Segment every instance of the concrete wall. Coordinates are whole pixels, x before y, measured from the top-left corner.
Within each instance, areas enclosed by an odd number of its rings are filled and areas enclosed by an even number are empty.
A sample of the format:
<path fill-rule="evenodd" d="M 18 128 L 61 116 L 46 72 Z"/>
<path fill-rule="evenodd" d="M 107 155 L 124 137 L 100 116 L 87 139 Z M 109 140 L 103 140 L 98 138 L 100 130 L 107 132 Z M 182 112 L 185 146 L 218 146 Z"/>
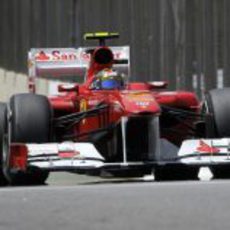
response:
<path fill-rule="evenodd" d="M 11 95 L 18 93 L 23 93 L 28 92 L 27 80 L 27 76 L 23 74 L 19 74 L 12 71 L 8 71 L 0 68 L 0 101 L 7 101 Z M 45 80 L 39 80 L 41 79 L 37 80 L 36 85 L 37 93 L 43 94 L 46 95 L 48 94 L 49 85 L 47 81 Z"/>

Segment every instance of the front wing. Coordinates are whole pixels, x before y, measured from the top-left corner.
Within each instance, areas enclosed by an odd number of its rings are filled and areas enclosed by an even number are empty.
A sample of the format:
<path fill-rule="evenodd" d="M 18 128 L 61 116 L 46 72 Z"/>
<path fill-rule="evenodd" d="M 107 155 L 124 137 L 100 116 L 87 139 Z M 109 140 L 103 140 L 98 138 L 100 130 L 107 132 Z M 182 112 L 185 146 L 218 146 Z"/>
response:
<path fill-rule="evenodd" d="M 27 164 L 31 166 L 36 166 L 40 168 L 45 169 L 52 171 L 61 170 L 82 169 L 99 168 L 103 165 L 104 159 L 94 146 L 93 144 L 89 143 L 79 143 L 68 142 L 64 143 L 56 144 L 58 143 L 36 144 L 27 144 L 28 153 Z"/>
<path fill-rule="evenodd" d="M 26 166 L 35 166 L 45 170 L 52 171 L 90 170 L 113 169 L 124 169 L 133 168 L 137 169 L 141 168 L 158 166 L 171 165 L 190 165 L 199 167 L 225 164 L 230 164 L 230 139 L 225 138 L 223 139 L 211 139 L 189 140 L 184 141 L 176 156 L 170 159 L 165 159 L 164 157 L 165 149 L 160 150 L 160 157 L 156 160 L 152 160 L 141 162 L 128 162 L 126 156 L 124 156 L 124 160 L 120 162 L 107 162 L 104 158 L 98 151 L 92 143 L 80 143 L 66 142 L 62 143 L 32 144 L 26 144 L 27 155 Z"/>
<path fill-rule="evenodd" d="M 230 162 L 230 139 L 228 138 L 223 138 L 221 139 L 209 139 L 191 140 L 187 140 L 183 142 L 181 147 L 177 155 L 177 159 L 176 160 L 184 164 L 190 165 L 207 166 L 218 164 L 229 164 Z"/>

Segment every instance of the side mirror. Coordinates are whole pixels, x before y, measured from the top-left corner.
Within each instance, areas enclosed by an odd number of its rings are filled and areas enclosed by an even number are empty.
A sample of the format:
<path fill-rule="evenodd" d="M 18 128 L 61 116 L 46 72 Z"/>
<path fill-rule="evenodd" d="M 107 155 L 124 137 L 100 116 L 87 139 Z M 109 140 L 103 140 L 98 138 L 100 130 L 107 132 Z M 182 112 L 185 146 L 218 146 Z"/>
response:
<path fill-rule="evenodd" d="M 79 89 L 79 85 L 77 84 L 60 84 L 62 85 L 58 85 L 58 92 L 77 92 L 78 94 Z"/>

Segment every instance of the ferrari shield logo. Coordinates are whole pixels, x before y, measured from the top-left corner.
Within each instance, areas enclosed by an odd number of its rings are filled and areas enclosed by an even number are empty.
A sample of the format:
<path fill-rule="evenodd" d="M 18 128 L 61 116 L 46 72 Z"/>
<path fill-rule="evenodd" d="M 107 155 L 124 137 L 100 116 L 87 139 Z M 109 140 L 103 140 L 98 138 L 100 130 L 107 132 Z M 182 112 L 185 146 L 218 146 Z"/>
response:
<path fill-rule="evenodd" d="M 86 111 L 87 109 L 87 101 L 84 99 L 83 98 L 80 102 L 80 111 Z"/>

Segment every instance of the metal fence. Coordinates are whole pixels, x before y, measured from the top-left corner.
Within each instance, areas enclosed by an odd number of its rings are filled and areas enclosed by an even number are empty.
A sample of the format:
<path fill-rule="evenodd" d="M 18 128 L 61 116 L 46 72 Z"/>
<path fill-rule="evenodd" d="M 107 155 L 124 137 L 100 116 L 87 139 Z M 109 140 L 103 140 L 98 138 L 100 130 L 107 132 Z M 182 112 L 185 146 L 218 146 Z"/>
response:
<path fill-rule="evenodd" d="M 21 72 L 27 72 L 26 55 L 29 47 L 64 47 L 89 45 L 81 39 L 84 32 L 105 31 L 116 31 L 120 33 L 120 40 L 110 43 L 114 45 L 131 45 L 131 79 L 144 81 L 163 80 L 169 80 L 172 89 L 180 89 L 195 90 L 199 95 L 205 90 L 217 87 L 230 86 L 230 0 L 224 0 L 99 0 L 13 0 L 0 0 L 0 67 Z"/>

